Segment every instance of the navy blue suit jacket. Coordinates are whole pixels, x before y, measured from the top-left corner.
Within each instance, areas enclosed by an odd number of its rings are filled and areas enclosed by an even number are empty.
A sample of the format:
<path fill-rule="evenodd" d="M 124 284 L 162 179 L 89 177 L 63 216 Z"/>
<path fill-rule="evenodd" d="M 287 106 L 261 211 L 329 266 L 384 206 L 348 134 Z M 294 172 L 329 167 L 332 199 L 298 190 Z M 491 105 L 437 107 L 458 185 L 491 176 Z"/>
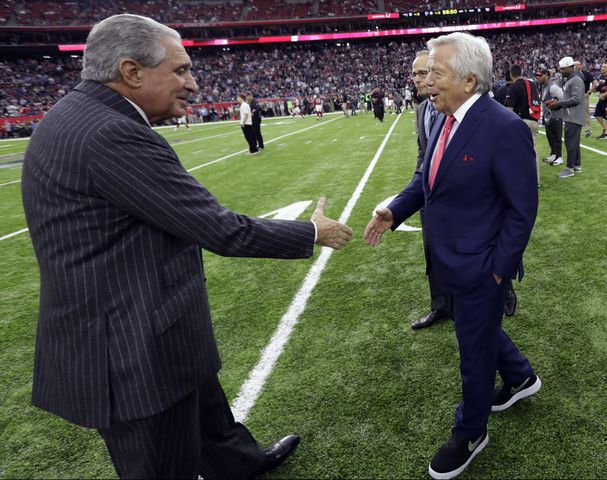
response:
<path fill-rule="evenodd" d="M 435 129 L 428 143 L 423 168 L 415 173 L 409 184 L 388 206 L 394 217 L 393 229 L 421 208 L 425 207 L 425 225 L 428 245 L 427 262 L 444 291 L 457 294 L 470 291 L 489 278 L 493 272 L 504 278 L 514 278 L 533 227 L 538 207 L 538 197 L 535 153 L 530 129 L 518 116 L 484 94 L 469 109 L 446 149 L 438 170 L 433 189 L 429 190 L 428 181 L 430 160 L 442 127 Z"/>
<path fill-rule="evenodd" d="M 311 222 L 266 220 L 239 215 L 221 206 L 208 190 L 187 173 L 166 139 L 154 132 L 127 99 L 98 82 L 84 81 L 53 107 L 39 125 L 29 143 L 23 166 L 23 202 L 31 237 L 40 268 L 40 300 L 33 389 L 33 404 L 86 427 L 108 428 L 109 424 L 155 415 L 215 377 L 220 365 L 207 298 L 201 247 L 225 256 L 304 258 L 313 255 L 314 226 Z"/>

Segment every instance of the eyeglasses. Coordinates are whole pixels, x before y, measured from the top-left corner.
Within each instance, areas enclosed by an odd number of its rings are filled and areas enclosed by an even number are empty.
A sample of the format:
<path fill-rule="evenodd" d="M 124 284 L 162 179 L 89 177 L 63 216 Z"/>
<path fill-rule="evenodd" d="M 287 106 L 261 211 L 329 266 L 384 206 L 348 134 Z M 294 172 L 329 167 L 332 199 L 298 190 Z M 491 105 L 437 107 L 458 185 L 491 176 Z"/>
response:
<path fill-rule="evenodd" d="M 426 70 L 420 70 L 418 71 L 413 71 L 412 73 L 412 77 L 416 77 L 420 76 L 421 77 L 425 77 L 428 75 L 428 71 Z"/>

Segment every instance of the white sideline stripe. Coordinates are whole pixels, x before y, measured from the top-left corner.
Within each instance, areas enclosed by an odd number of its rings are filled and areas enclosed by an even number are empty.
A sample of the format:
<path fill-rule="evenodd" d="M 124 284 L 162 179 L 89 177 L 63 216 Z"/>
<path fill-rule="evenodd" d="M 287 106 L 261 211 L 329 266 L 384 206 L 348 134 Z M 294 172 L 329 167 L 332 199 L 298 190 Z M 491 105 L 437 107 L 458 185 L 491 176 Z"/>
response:
<path fill-rule="evenodd" d="M 1 237 L 0 236 L 0 241 L 2 241 L 28 231 L 28 227 L 24 229 L 20 230 L 6 235 Z"/>
<path fill-rule="evenodd" d="M 309 127 L 286 134 L 275 138 L 265 142 L 265 144 L 269 144 L 292 135 L 298 134 L 303 132 L 335 121 L 340 119 L 342 117 L 337 117 L 335 118 L 321 123 L 317 123 Z M 187 172 L 191 172 L 196 170 L 222 161 L 240 154 L 244 153 L 248 151 L 248 149 L 243 149 L 243 150 L 230 154 L 220 158 L 197 166 L 189 169 L 188 168 Z"/>
<path fill-rule="evenodd" d="M 21 180 L 16 180 L 14 181 L 9 182 L 1 184 L 0 183 L 0 187 L 1 187 L 17 183 L 21 182 Z"/>
<path fill-rule="evenodd" d="M 591 151 L 598 154 L 605 156 L 607 156 L 607 152 L 600 150 L 594 148 L 583 144 L 580 141 L 580 147 Z M 546 135 L 545 131 L 540 131 L 541 134 Z M 563 143 L 564 141 L 564 136 L 562 139 Z"/>
<path fill-rule="evenodd" d="M 293 299 L 287 311 L 281 319 L 270 341 L 263 351 L 260 360 L 251 372 L 248 378 L 244 383 L 232 405 L 232 411 L 237 422 L 244 422 L 262 390 L 267 379 L 271 373 L 274 365 L 280 356 L 293 330 L 305 308 L 308 300 L 318 282 L 327 263 L 334 250 L 328 247 L 323 247 L 319 256 L 310 269 L 303 283 Z M 343 223 L 347 221 L 391 135 L 401 116 L 400 113 L 392 125 L 340 216 L 339 221 Z"/>

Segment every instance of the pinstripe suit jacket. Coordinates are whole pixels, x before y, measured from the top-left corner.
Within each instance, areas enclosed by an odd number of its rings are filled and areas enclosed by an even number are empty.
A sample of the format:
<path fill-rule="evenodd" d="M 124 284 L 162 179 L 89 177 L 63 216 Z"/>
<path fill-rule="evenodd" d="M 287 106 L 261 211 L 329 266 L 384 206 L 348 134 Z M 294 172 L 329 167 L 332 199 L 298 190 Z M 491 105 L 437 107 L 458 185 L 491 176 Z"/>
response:
<path fill-rule="evenodd" d="M 201 247 L 224 256 L 303 258 L 313 255 L 314 229 L 313 223 L 255 219 L 230 212 L 186 172 L 169 144 L 150 128 L 133 106 L 116 92 L 96 82 L 84 81 L 47 114 L 31 139 L 24 160 L 22 185 L 23 203 L 40 270 L 40 300 L 33 388 L 33 404 L 86 427 L 107 428 L 111 423 L 141 418 L 161 412 L 216 374 L 220 367 L 206 294 Z"/>

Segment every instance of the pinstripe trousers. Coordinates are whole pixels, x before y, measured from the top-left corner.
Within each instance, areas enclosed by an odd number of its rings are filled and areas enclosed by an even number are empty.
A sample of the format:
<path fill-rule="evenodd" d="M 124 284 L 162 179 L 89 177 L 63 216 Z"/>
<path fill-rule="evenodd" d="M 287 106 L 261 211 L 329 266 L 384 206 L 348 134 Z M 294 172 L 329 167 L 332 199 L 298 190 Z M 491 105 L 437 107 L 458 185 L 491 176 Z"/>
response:
<path fill-rule="evenodd" d="M 264 460 L 264 453 L 246 427 L 235 420 L 217 377 L 193 392 L 165 411 L 150 417 L 115 424 L 106 429 L 98 430 L 105 442 L 120 479 L 149 479 L 187 478 L 196 479 L 199 475 L 206 479 L 229 479 L 248 478 L 258 471 Z"/>

